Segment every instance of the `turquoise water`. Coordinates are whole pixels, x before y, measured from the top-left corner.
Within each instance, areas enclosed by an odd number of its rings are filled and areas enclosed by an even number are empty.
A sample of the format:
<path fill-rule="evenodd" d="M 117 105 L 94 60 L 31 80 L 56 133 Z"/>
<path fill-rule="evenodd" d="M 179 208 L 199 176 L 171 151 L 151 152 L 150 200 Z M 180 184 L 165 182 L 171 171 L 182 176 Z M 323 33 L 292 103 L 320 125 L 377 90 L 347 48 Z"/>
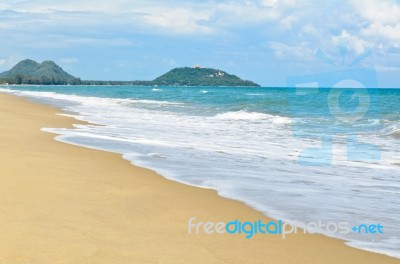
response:
<path fill-rule="evenodd" d="M 380 224 L 384 226 L 384 235 L 336 234 L 326 234 L 347 240 L 349 245 L 394 256 L 400 258 L 400 229 L 398 224 L 400 210 L 400 89 L 323 89 L 263 88 L 147 87 L 43 86 L 3 86 L 0 91 L 30 98 L 34 100 L 58 106 L 74 117 L 105 126 L 89 126 L 77 125 L 75 129 L 44 129 L 61 134 L 57 139 L 68 143 L 120 153 L 134 164 L 153 169 L 166 177 L 186 184 L 215 189 L 222 196 L 242 201 L 270 216 L 292 222 L 328 221 L 341 222 L 346 221 L 352 224 Z"/>

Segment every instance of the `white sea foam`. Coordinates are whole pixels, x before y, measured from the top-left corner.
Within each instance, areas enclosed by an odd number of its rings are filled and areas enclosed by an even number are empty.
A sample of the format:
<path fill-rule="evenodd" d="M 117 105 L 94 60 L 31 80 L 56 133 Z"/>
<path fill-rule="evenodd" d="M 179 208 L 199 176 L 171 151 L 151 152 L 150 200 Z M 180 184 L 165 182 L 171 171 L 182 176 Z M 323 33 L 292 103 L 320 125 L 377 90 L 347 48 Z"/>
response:
<path fill-rule="evenodd" d="M 235 121 L 242 120 L 254 121 L 259 120 L 268 120 L 276 124 L 290 124 L 291 122 L 290 118 L 284 117 L 271 115 L 263 113 L 255 112 L 249 112 L 242 110 L 238 111 L 234 111 L 222 113 L 215 116 L 216 119 L 227 120 L 231 120 Z"/>
<path fill-rule="evenodd" d="M 51 99 L 67 101 L 93 106 L 101 105 L 106 106 L 129 104 L 139 104 L 162 105 L 184 105 L 183 103 L 155 100 L 148 100 L 128 98 L 127 99 L 113 98 L 92 97 L 88 96 L 80 96 L 73 94 L 69 95 L 67 94 L 63 94 L 52 92 L 23 91 L 14 90 L 5 88 L 0 88 L 0 92 L 11 93 L 16 95 L 37 98 L 51 98 Z"/>
<path fill-rule="evenodd" d="M 241 110 L 240 111 L 232 112 L 228 112 L 216 115 L 217 120 L 218 119 L 231 120 L 259 120 L 266 119 L 271 116 L 263 113 L 249 112 L 248 112 Z"/>

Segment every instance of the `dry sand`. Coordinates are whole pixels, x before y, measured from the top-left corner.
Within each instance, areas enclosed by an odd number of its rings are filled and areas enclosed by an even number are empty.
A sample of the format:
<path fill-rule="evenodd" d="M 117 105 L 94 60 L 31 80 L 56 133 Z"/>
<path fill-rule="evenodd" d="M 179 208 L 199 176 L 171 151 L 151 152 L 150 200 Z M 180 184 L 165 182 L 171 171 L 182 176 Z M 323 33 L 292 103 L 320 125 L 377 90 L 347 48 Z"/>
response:
<path fill-rule="evenodd" d="M 40 264 L 73 263 L 220 263 L 299 263 L 310 264 L 378 263 L 400 263 L 400 260 L 348 247 L 342 241 L 318 235 L 292 235 L 284 240 L 279 236 L 259 235 L 247 240 L 243 235 L 189 235 L 187 229 L 188 220 L 193 216 L 199 221 L 229 221 L 234 219 L 254 221 L 260 219 L 266 222 L 270 220 L 242 203 L 218 197 L 215 191 L 186 186 L 166 179 L 149 170 L 133 166 L 116 154 L 83 148 L 58 142 L 53 139 L 55 135 L 39 131 L 44 127 L 69 127 L 78 120 L 57 115 L 61 110 L 27 101 L 21 98 L 0 94 L 0 117 L 1 123 L 0 146 L 0 187 L 0 263 L 36 263 Z"/>

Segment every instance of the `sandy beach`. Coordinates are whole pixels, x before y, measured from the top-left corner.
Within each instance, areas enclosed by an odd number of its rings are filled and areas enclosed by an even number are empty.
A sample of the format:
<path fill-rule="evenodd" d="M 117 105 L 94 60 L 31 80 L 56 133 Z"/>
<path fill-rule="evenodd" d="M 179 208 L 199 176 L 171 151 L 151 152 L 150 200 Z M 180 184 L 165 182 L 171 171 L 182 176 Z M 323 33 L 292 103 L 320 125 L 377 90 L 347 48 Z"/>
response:
<path fill-rule="evenodd" d="M 0 180 L 1 184 L 0 201 L 0 263 L 35 263 L 39 264 L 72 263 L 239 263 L 308 263 L 361 263 L 400 263 L 397 259 L 348 247 L 342 241 L 319 235 L 292 234 L 283 240 L 280 236 L 258 235 L 249 240 L 242 235 L 188 234 L 188 220 L 195 216 L 198 221 L 228 221 L 235 219 L 246 221 L 271 220 L 242 203 L 219 197 L 215 191 L 188 186 L 168 180 L 149 170 L 133 166 L 120 155 L 66 144 L 53 140 L 56 135 L 39 130 L 45 127 L 69 127 L 80 122 L 68 117 L 57 115 L 61 110 L 32 102 L 13 96 L 0 94 L 1 133 L 0 138 L 1 153 Z"/>

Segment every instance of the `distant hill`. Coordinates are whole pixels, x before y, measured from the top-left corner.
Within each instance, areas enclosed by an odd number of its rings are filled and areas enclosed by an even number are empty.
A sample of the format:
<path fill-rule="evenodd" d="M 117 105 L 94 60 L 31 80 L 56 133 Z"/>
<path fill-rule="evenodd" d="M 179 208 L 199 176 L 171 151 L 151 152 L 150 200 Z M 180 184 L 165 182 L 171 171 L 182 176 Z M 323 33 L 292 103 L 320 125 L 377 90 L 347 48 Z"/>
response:
<path fill-rule="evenodd" d="M 157 85 L 164 86 L 162 85 L 169 86 L 260 86 L 252 81 L 243 80 L 236 76 L 223 71 L 217 69 L 207 68 L 198 68 L 184 67 L 182 68 L 176 68 L 155 79 L 153 83 Z"/>
<path fill-rule="evenodd" d="M 251 81 L 243 80 L 236 76 L 220 70 L 209 68 L 192 67 L 175 68 L 157 78 L 152 81 L 89 81 L 81 80 L 69 74 L 52 61 L 45 61 L 40 64 L 32 60 L 27 59 L 22 61 L 17 64 L 10 70 L 0 74 L 0 83 L 19 84 L 61 85 L 69 84 L 72 85 L 122 85 L 159 86 L 250 86 L 254 87 L 259 85 Z"/>
<path fill-rule="evenodd" d="M 52 84 L 56 85 L 75 84 L 79 84 L 81 80 L 64 71 L 62 68 L 52 61 L 45 61 L 40 64 L 32 60 L 27 59 L 20 62 L 14 66 L 11 70 L 4 72 L 0 74 L 0 78 L 12 84 Z"/>

